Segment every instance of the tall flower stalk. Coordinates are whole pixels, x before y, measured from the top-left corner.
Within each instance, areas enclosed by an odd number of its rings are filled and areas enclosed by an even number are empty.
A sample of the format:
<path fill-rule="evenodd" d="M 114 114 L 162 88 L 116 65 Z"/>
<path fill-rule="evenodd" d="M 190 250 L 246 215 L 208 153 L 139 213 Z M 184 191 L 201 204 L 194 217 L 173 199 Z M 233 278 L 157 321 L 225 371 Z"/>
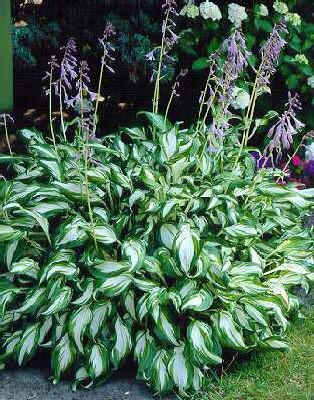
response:
<path fill-rule="evenodd" d="M 173 48 L 174 44 L 178 41 L 179 37 L 174 33 L 174 29 L 176 25 L 172 18 L 177 15 L 177 4 L 175 0 L 165 0 L 162 7 L 165 17 L 163 21 L 162 28 L 162 37 L 161 46 L 154 49 L 146 56 L 148 60 L 152 61 L 155 60 L 155 53 L 159 51 L 158 64 L 157 71 L 153 75 L 153 79 L 155 79 L 155 83 L 153 99 L 153 112 L 157 114 L 159 110 L 160 90 L 160 83 L 162 79 L 162 70 L 164 63 L 166 57 L 173 59 L 168 53 Z"/>
<path fill-rule="evenodd" d="M 96 134 L 97 124 L 97 118 L 99 103 L 101 95 L 101 91 L 103 80 L 104 73 L 105 69 L 109 70 L 111 73 L 115 73 L 113 69 L 110 65 L 114 58 L 112 54 L 115 50 L 111 44 L 110 39 L 116 35 L 116 31 L 113 25 L 109 22 L 108 22 L 103 33 L 103 35 L 99 40 L 103 50 L 103 53 L 101 61 L 101 68 L 99 78 L 98 86 L 97 95 L 94 113 L 93 124 L 93 136 L 97 135 Z"/>
<path fill-rule="evenodd" d="M 80 108 L 80 127 L 82 144 L 84 171 L 84 185 L 86 194 L 88 209 L 89 218 L 94 242 L 96 250 L 98 248 L 96 239 L 95 234 L 95 227 L 92 209 L 91 204 L 91 196 L 90 192 L 88 175 L 89 161 L 89 143 L 91 126 L 92 126 L 90 111 L 88 109 L 86 112 L 84 105 L 84 93 L 92 93 L 91 100 L 95 99 L 94 98 L 93 93 L 89 91 L 88 84 L 90 82 L 89 73 L 89 69 L 88 65 L 86 61 L 81 61 L 79 69 L 79 79 L 77 84 L 78 88 L 78 92 Z"/>
<path fill-rule="evenodd" d="M 52 95 L 53 83 L 53 78 L 54 72 L 56 69 L 61 67 L 57 64 L 56 56 L 52 56 L 48 64 L 50 70 L 46 72 L 46 77 L 45 75 L 44 79 L 49 79 L 49 87 L 46 91 L 46 95 L 50 96 L 49 97 L 49 121 L 50 127 L 51 137 L 55 150 L 57 150 L 56 144 L 56 140 L 54 130 L 52 112 L 52 99 L 53 93 Z"/>
<path fill-rule="evenodd" d="M 237 166 L 244 147 L 247 145 L 250 137 L 250 131 L 255 111 L 256 103 L 259 96 L 267 90 L 270 78 L 275 72 L 278 65 L 280 56 L 286 42 L 281 35 L 287 32 L 285 21 L 279 21 L 274 27 L 269 37 L 265 43 L 261 48 L 260 52 L 261 56 L 261 62 L 258 71 L 257 70 L 249 104 L 245 118 L 245 129 L 243 134 L 240 148 L 234 166 L 234 171 Z"/>
<path fill-rule="evenodd" d="M 170 95 L 168 103 L 166 108 L 165 117 L 165 121 L 167 120 L 170 109 L 174 99 L 174 97 L 179 97 L 180 95 L 178 92 L 178 90 L 180 86 L 180 79 L 186 76 L 188 72 L 188 70 L 186 69 L 182 69 L 176 78 L 174 83 L 172 87 L 171 95 Z"/>

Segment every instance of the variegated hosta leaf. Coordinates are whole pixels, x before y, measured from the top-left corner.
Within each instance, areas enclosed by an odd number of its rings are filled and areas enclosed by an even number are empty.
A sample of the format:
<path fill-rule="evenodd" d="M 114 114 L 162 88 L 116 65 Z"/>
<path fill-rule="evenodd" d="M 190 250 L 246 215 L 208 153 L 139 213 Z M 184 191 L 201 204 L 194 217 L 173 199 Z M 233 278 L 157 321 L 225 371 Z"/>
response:
<path fill-rule="evenodd" d="M 120 365 L 123 360 L 128 356 L 132 349 L 132 341 L 131 334 L 127 326 L 119 316 L 115 323 L 115 340 L 114 345 L 111 352 L 111 359 L 116 369 Z"/>
<path fill-rule="evenodd" d="M 188 224 L 183 224 L 180 228 L 176 237 L 175 240 L 174 246 L 176 250 L 177 260 L 179 264 L 181 270 L 187 274 L 191 268 L 192 261 L 198 252 L 199 243 L 199 239 L 195 232 L 193 232 Z"/>
<path fill-rule="evenodd" d="M 103 325 L 112 312 L 112 305 L 110 301 L 105 301 L 105 302 L 93 304 L 91 308 L 92 314 L 92 318 L 90 324 L 88 328 L 88 333 L 93 340 L 94 340 L 101 330 L 103 326 Z"/>
<path fill-rule="evenodd" d="M 169 319 L 165 314 L 164 312 L 160 312 L 158 320 L 155 328 L 157 335 L 162 339 L 160 340 L 166 341 L 175 346 L 179 346 L 179 331 L 177 326 L 171 321 Z"/>
<path fill-rule="evenodd" d="M 23 336 L 22 336 L 17 349 L 18 357 L 18 364 L 21 365 L 25 363 L 30 359 L 31 359 L 35 352 L 38 346 L 39 342 L 40 324 L 36 323 L 31 325 L 24 331 Z"/>
<path fill-rule="evenodd" d="M 116 261 L 105 261 L 94 265 L 90 267 L 91 272 L 95 277 L 99 279 L 104 280 L 108 279 L 109 277 L 113 277 L 126 273 L 130 273 L 133 269 L 131 265 L 127 262 L 121 261 L 120 262 Z"/>
<path fill-rule="evenodd" d="M 95 237 L 96 241 L 100 242 L 101 244 L 108 245 L 116 242 L 117 238 L 115 233 L 113 229 L 108 225 L 103 225 L 101 226 L 97 226 L 91 229 L 90 230 L 90 234 Z"/>
<path fill-rule="evenodd" d="M 144 261 L 145 256 L 146 252 L 145 244 L 141 240 L 135 239 L 127 239 L 129 240 L 123 242 L 122 245 L 122 254 L 125 259 L 127 259 L 133 268 L 136 269 L 140 268 Z"/>
<path fill-rule="evenodd" d="M 221 343 L 225 346 L 229 348 L 237 349 L 241 350 L 246 348 L 242 334 L 241 330 L 237 327 L 235 322 L 232 317 L 231 314 L 225 311 L 220 312 L 215 314 L 212 317 L 213 322 Z"/>
<path fill-rule="evenodd" d="M 190 296 L 186 297 L 182 304 L 181 310 L 183 311 L 190 310 L 201 312 L 207 310 L 212 305 L 213 301 L 213 297 L 210 291 L 208 290 L 201 289 L 198 293 L 191 294 Z"/>
<path fill-rule="evenodd" d="M 50 304 L 42 313 L 42 314 L 47 316 L 48 315 L 55 314 L 66 309 L 70 302 L 72 297 L 72 289 L 69 287 L 65 287 L 58 292 L 57 291 L 56 297 L 53 299 L 49 299 L 48 303 L 50 303 Z"/>
<path fill-rule="evenodd" d="M 147 332 L 140 331 L 136 334 L 134 352 L 134 357 L 138 364 L 139 371 L 145 371 L 151 368 L 154 357 L 156 353 L 156 348 L 153 337 Z"/>
<path fill-rule="evenodd" d="M 236 224 L 231 226 L 224 229 L 225 232 L 230 236 L 234 238 L 254 237 L 258 235 L 258 231 L 254 227 L 246 225 L 240 224 Z"/>
<path fill-rule="evenodd" d="M 193 378 L 194 372 L 192 365 L 189 362 L 184 352 L 184 347 L 175 347 L 171 358 L 168 365 L 168 371 L 171 378 L 174 384 L 178 387 L 179 391 L 183 393 L 191 386 Z"/>
<path fill-rule="evenodd" d="M 25 237 L 26 233 L 17 229 L 15 229 L 9 226 L 5 225 L 0 225 L 0 243 L 8 241 L 13 241 L 21 239 Z"/>
<path fill-rule="evenodd" d="M 173 384 L 170 377 L 168 372 L 169 356 L 165 350 L 158 350 L 153 360 L 151 369 L 148 374 L 150 379 L 149 380 L 156 391 L 161 394 L 165 394 L 169 392 L 172 388 Z"/>
<path fill-rule="evenodd" d="M 110 358 L 109 353 L 105 345 L 99 342 L 96 344 L 94 344 L 90 351 L 89 356 L 88 364 L 89 366 L 88 371 L 89 369 L 89 374 L 93 380 L 94 380 L 104 375 L 109 371 L 110 365 Z"/>
<path fill-rule="evenodd" d="M 12 264 L 9 268 L 9 269 L 12 274 L 19 275 L 24 275 L 36 280 L 38 279 L 39 272 L 40 270 L 39 266 L 37 262 L 31 259 L 27 258 L 24 258 L 19 261 Z"/>
<path fill-rule="evenodd" d="M 177 234 L 177 227 L 171 224 L 163 224 L 160 228 L 160 238 L 162 245 L 166 246 L 168 249 L 172 250 L 174 241 Z"/>
<path fill-rule="evenodd" d="M 203 322 L 199 321 L 192 321 L 188 327 L 187 334 L 188 342 L 190 347 L 190 351 L 198 364 L 201 366 L 205 365 L 218 364 L 222 363 L 221 355 L 215 354 L 213 341 L 212 338 L 212 330 L 210 326 Z"/>
<path fill-rule="evenodd" d="M 128 274 L 122 274 L 124 275 L 119 275 L 114 277 L 108 278 L 102 283 L 100 285 L 97 290 L 104 294 L 105 296 L 110 297 L 114 297 L 118 296 L 125 291 L 129 287 L 132 282 L 132 276 Z"/>
<path fill-rule="evenodd" d="M 82 338 L 84 334 L 86 329 L 90 323 L 92 319 L 92 312 L 88 306 L 84 305 L 75 311 L 71 316 L 69 323 L 69 332 L 75 343 L 79 351 L 83 354 L 83 347 Z"/>
<path fill-rule="evenodd" d="M 54 383 L 57 383 L 60 379 L 61 374 L 67 371 L 71 367 L 75 360 L 76 353 L 75 348 L 73 344 L 70 339 L 68 333 L 61 338 L 61 339 L 53 351 L 51 361 L 54 374 Z"/>
<path fill-rule="evenodd" d="M 47 300 L 47 289 L 45 288 L 36 288 L 29 292 L 29 293 L 21 307 L 17 310 L 20 313 L 30 314 L 33 313 L 39 309 L 39 307 L 43 305 Z"/>
<path fill-rule="evenodd" d="M 63 224 L 57 237 L 56 238 L 55 243 L 57 247 L 68 248 L 74 248 L 82 246 L 88 238 L 86 231 L 87 229 L 87 223 L 83 219 L 79 217 L 75 217 L 75 218 L 66 223 Z"/>

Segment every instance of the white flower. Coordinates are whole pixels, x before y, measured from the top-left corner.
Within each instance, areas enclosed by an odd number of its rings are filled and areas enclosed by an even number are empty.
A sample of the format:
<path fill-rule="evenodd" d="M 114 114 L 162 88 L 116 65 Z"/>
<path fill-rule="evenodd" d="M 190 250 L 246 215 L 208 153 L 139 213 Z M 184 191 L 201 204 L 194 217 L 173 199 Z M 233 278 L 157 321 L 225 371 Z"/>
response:
<path fill-rule="evenodd" d="M 222 15 L 220 10 L 218 6 L 212 2 L 210 2 L 207 0 L 206 1 L 200 4 L 200 12 L 202 16 L 205 19 L 209 19 L 210 17 L 213 21 L 220 20 L 222 17 Z"/>
<path fill-rule="evenodd" d="M 283 3 L 285 2 L 275 1 L 275 3 L 273 5 L 274 10 L 281 14 L 287 14 L 289 10 L 287 4 Z"/>
<path fill-rule="evenodd" d="M 244 21 L 248 17 L 244 7 L 234 3 L 232 3 L 228 5 L 228 18 L 237 28 L 241 26 L 243 20 Z"/>
<path fill-rule="evenodd" d="M 244 89 L 237 87 L 233 90 L 232 97 L 233 95 L 233 98 L 232 105 L 234 109 L 239 109 L 243 110 L 247 108 L 250 102 L 250 95 Z"/>
<path fill-rule="evenodd" d="M 310 77 L 307 79 L 307 81 L 308 85 L 312 88 L 314 88 L 314 75 Z"/>
<path fill-rule="evenodd" d="M 261 16 L 265 17 L 269 15 L 269 12 L 267 6 L 263 4 L 260 4 L 259 6 L 259 10 L 260 16 Z"/>
<path fill-rule="evenodd" d="M 301 18 L 299 14 L 295 13 L 288 13 L 285 17 L 286 21 L 287 21 L 292 24 L 292 25 L 296 27 L 301 25 Z"/>
<path fill-rule="evenodd" d="M 193 19 L 199 16 L 200 12 L 199 7 L 194 4 L 193 1 L 190 0 L 186 6 L 184 6 L 180 12 L 180 15 L 186 16 Z"/>
<path fill-rule="evenodd" d="M 305 159 L 309 161 L 310 161 L 314 160 L 314 142 L 313 142 L 309 145 L 305 146 Z"/>

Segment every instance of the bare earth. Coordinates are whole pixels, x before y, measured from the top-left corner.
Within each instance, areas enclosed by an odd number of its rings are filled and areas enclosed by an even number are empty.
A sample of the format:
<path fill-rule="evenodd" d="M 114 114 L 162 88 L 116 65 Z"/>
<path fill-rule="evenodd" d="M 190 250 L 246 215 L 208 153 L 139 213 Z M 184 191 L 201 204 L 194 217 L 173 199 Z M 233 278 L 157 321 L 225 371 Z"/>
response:
<path fill-rule="evenodd" d="M 55 386 L 48 380 L 49 376 L 49 370 L 38 367 L 26 367 L 19 369 L 14 369 L 6 371 L 0 373 L 0 400 L 123 400 L 156 400 L 156 398 L 145 384 L 138 381 L 131 377 L 127 377 L 121 373 L 110 378 L 107 383 L 99 387 L 89 391 L 85 390 L 80 390 L 76 392 L 72 391 L 68 383 L 62 382 Z M 169 398 L 167 400 L 174 400 Z"/>

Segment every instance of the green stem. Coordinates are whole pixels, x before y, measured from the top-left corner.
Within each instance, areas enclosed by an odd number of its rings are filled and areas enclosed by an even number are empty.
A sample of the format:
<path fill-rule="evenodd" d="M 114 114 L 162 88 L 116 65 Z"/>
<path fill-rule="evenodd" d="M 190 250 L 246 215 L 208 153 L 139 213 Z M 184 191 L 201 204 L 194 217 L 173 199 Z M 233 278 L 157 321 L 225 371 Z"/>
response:
<path fill-rule="evenodd" d="M 95 233 L 95 228 L 93 215 L 90 198 L 91 198 L 90 193 L 89 187 L 88 170 L 89 165 L 88 154 L 89 148 L 88 150 L 89 138 L 89 132 L 86 132 L 86 138 L 84 138 L 83 122 L 83 118 L 84 118 L 82 105 L 83 103 L 83 99 L 82 78 L 82 74 L 80 74 L 80 97 L 81 119 L 81 132 L 83 145 L 84 165 L 84 186 L 85 186 L 89 217 L 92 231 L 93 238 L 96 250 L 98 250 L 98 246 Z"/>
<path fill-rule="evenodd" d="M 49 84 L 49 115 L 50 127 L 51 135 L 54 147 L 57 152 L 56 142 L 54 132 L 52 114 L 52 82 L 53 66 L 51 65 L 50 75 Z"/>
<path fill-rule="evenodd" d="M 165 120 L 165 123 L 168 117 L 169 111 L 174 97 L 174 93 L 175 93 L 174 89 L 173 89 L 170 97 L 168 102 L 165 114 L 164 122 Z"/>
<path fill-rule="evenodd" d="M 63 137 L 66 143 L 67 140 L 65 132 L 65 127 L 63 113 L 62 93 L 63 88 L 62 87 L 62 83 L 60 79 L 59 88 L 60 93 L 59 98 L 59 105 L 60 111 L 61 125 L 62 129 Z"/>
<path fill-rule="evenodd" d="M 170 10 L 168 10 L 165 20 L 163 22 L 164 25 L 161 45 L 159 61 L 154 92 L 153 103 L 153 112 L 157 114 L 159 110 L 160 87 L 160 85 L 161 73 L 163 61 L 165 49 L 165 43 L 167 27 L 169 18 Z"/>
<path fill-rule="evenodd" d="M 10 155 L 12 156 L 12 151 L 9 138 L 8 129 L 7 124 L 6 115 L 5 113 L 3 117 L 4 123 L 4 128 L 5 132 L 6 140 Z"/>
<path fill-rule="evenodd" d="M 103 82 L 104 68 L 105 67 L 104 60 L 104 55 L 102 59 L 100 75 L 98 85 L 97 98 L 96 102 L 94 115 L 93 122 L 93 137 L 95 136 L 97 127 L 97 115 L 99 104 L 101 92 L 102 82 Z"/>

